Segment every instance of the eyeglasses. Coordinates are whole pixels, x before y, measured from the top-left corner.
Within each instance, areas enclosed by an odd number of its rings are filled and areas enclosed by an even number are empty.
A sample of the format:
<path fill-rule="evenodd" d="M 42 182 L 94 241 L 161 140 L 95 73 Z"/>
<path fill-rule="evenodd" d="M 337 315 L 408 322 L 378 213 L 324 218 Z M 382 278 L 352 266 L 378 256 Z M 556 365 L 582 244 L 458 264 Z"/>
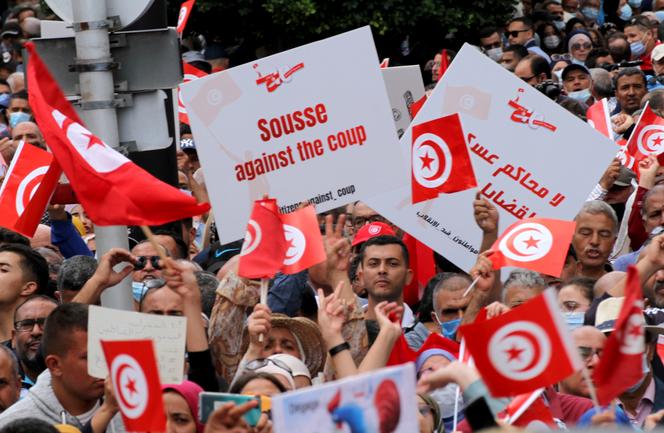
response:
<path fill-rule="evenodd" d="M 532 29 L 528 28 L 526 29 L 509 31 L 505 31 L 504 34 L 506 38 L 510 37 L 514 38 L 518 37 L 519 33 L 524 32 L 530 31 Z"/>
<path fill-rule="evenodd" d="M 256 359 L 249 362 L 245 365 L 246 369 L 254 371 L 264 367 L 271 363 L 280 368 L 288 372 L 293 377 L 293 372 L 289 366 L 285 363 L 277 359 L 264 358 L 262 359 Z"/>
<path fill-rule="evenodd" d="M 585 362 L 589 361 L 595 355 L 596 355 L 601 358 L 602 350 L 603 349 L 597 349 L 589 347 L 581 346 L 577 348 L 582 359 Z"/>
<path fill-rule="evenodd" d="M 586 50 L 590 50 L 592 48 L 592 44 L 587 42 L 583 42 L 585 43 L 575 43 L 571 45 L 571 49 L 574 51 L 575 50 L 579 50 L 582 48 Z"/>
<path fill-rule="evenodd" d="M 525 82 L 527 82 L 534 78 L 535 76 L 536 75 L 532 75 L 529 77 L 518 77 L 521 79 Z"/>
<path fill-rule="evenodd" d="M 552 62 L 565 61 L 571 61 L 572 59 L 571 55 L 569 53 L 565 53 L 563 54 L 552 54 L 551 56 Z"/>
<path fill-rule="evenodd" d="M 153 268 L 157 270 L 162 269 L 159 263 L 160 257 L 158 256 L 138 256 L 135 264 L 134 265 L 134 269 L 139 270 L 144 269 L 148 261 L 149 260 Z"/>
<path fill-rule="evenodd" d="M 360 228 L 368 223 L 382 222 L 386 222 L 385 218 L 380 215 L 376 214 L 362 217 L 364 216 L 359 216 L 354 218 L 353 220 L 353 224 L 356 228 Z"/>
<path fill-rule="evenodd" d="M 14 326 L 15 326 L 16 331 L 21 332 L 28 332 L 32 331 L 35 325 L 37 325 L 42 329 L 43 329 L 46 318 L 27 319 L 15 322 Z"/>
<path fill-rule="evenodd" d="M 579 308 L 583 306 L 589 306 L 587 305 L 583 305 L 575 301 L 564 301 L 561 306 L 562 306 L 563 311 L 568 312 L 574 312 Z"/>
<path fill-rule="evenodd" d="M 425 417 L 432 413 L 432 410 L 430 406 L 426 404 L 419 404 L 418 406 L 418 410 L 420 414 L 424 417 Z"/>

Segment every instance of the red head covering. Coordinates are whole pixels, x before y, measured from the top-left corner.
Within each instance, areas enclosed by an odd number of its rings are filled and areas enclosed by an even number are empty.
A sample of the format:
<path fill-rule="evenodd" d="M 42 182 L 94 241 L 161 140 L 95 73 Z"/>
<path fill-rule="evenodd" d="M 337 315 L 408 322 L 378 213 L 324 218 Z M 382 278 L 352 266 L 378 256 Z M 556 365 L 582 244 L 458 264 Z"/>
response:
<path fill-rule="evenodd" d="M 190 381 L 186 380 L 179 384 L 170 384 L 162 385 L 162 392 L 169 391 L 174 391 L 181 395 L 185 400 L 191 411 L 197 426 L 197 433 L 203 433 L 204 429 L 204 425 L 200 423 L 199 416 L 199 394 L 204 391 L 199 385 Z"/>

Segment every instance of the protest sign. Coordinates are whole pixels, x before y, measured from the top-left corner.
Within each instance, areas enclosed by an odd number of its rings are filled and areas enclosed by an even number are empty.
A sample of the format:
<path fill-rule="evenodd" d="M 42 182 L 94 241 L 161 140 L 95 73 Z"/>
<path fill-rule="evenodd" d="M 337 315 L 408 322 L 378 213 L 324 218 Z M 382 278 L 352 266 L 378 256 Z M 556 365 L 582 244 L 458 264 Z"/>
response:
<path fill-rule="evenodd" d="M 108 374 L 107 366 L 101 344 L 101 340 L 109 341 L 126 340 L 153 339 L 159 367 L 160 379 L 162 383 L 179 383 L 183 381 L 186 329 L 186 317 L 163 316 L 111 309 L 92 305 L 89 310 L 88 333 L 88 374 L 95 377 L 106 378 Z"/>
<path fill-rule="evenodd" d="M 425 92 L 423 81 L 420 69 L 418 65 L 412 65 L 408 66 L 404 66 L 384 68 L 381 70 L 392 109 L 393 118 L 397 128 L 397 132 L 400 138 L 409 125 L 413 117 L 411 107 L 414 103 L 423 97 Z"/>
<path fill-rule="evenodd" d="M 415 371 L 413 362 L 402 366 L 387 368 L 302 390 L 274 396 L 272 400 L 272 410 L 273 432 L 278 433 L 302 432 L 319 433 L 337 431 L 353 431 L 407 433 L 419 431 L 417 416 L 417 406 L 415 386 Z"/>
<path fill-rule="evenodd" d="M 341 206 L 349 202 L 394 189 L 407 183 L 407 173 L 400 170 L 402 157 L 387 95 L 379 67 L 370 27 L 365 27 L 271 56 L 183 84 L 181 91 L 192 129 L 222 242 L 235 240 L 243 237 L 253 201 L 267 194 L 279 200 L 283 214 L 295 210 L 301 201 L 310 200 L 318 212 Z"/>
<path fill-rule="evenodd" d="M 475 262 L 482 236 L 473 219 L 472 201 L 478 190 L 496 206 L 500 213 L 500 225 L 503 230 L 519 219 L 538 217 L 572 220 L 618 150 L 613 142 L 471 46 L 465 44 L 400 141 L 404 155 L 401 170 L 407 173 L 411 170 L 412 127 L 442 116 L 459 113 L 479 188 L 440 196 L 434 199 L 413 205 L 410 185 L 366 200 L 371 207 L 402 229 L 441 254 L 464 270 L 469 270 Z M 449 162 L 437 161 L 438 167 Z M 437 170 L 454 173 L 454 165 L 450 170 Z"/>

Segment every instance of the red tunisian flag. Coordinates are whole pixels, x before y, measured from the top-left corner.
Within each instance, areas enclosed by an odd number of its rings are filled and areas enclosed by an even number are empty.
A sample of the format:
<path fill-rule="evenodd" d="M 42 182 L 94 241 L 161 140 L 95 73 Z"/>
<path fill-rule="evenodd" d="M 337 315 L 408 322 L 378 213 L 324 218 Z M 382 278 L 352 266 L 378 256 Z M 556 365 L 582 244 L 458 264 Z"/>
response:
<path fill-rule="evenodd" d="M 153 341 L 149 340 L 109 341 L 102 340 L 101 342 L 115 394 L 122 416 L 126 431 L 134 432 L 164 432 L 166 428 L 166 420 L 164 412 L 161 388 Z"/>
<path fill-rule="evenodd" d="M 607 137 L 613 140 L 613 134 L 609 112 L 607 98 L 605 98 L 596 102 L 587 109 L 587 122 L 595 129 Z"/>
<path fill-rule="evenodd" d="M 627 143 L 627 153 L 632 156 L 638 161 L 651 154 L 657 155 L 660 164 L 664 163 L 664 156 L 660 156 L 664 151 L 664 119 L 659 116 L 650 108 L 649 103 L 647 103 Z"/>
<path fill-rule="evenodd" d="M 309 205 L 290 213 L 281 215 L 281 219 L 287 248 L 285 254 L 282 268 L 282 272 L 286 274 L 295 274 L 321 262 L 325 261 L 327 257 L 324 246 L 317 217 L 313 206 Z"/>
<path fill-rule="evenodd" d="M 238 273 L 240 277 L 253 279 L 258 278 L 271 278 L 282 268 L 288 247 L 285 239 L 283 226 L 275 199 L 256 200 L 247 226 L 247 230 L 240 255 Z"/>
<path fill-rule="evenodd" d="M 208 75 L 207 73 L 188 63 L 183 63 L 183 84 L 197 79 Z M 189 120 L 186 109 L 182 100 L 181 93 L 180 89 L 178 87 L 178 112 L 180 124 L 181 123 L 189 124 Z"/>
<path fill-rule="evenodd" d="M 414 305 L 421 299 L 424 289 L 430 280 L 435 274 L 435 269 L 434 254 L 433 250 L 407 233 L 405 233 L 402 239 L 408 251 L 410 266 L 414 273 L 414 277 L 410 283 L 403 290 L 403 300 L 409 305 Z"/>
<path fill-rule="evenodd" d="M 402 333 L 394 345 L 387 362 L 387 366 L 391 366 L 403 364 L 410 362 L 415 362 L 418 356 L 425 351 L 431 349 L 436 348 L 446 350 L 459 359 L 460 353 L 460 346 L 457 342 L 444 337 L 437 333 L 431 333 L 424 342 L 417 352 L 411 349 L 407 342 L 403 333 Z"/>
<path fill-rule="evenodd" d="M 441 193 L 451 193 L 466 190 L 477 186 L 476 180 L 461 123 L 458 113 L 415 125 L 412 128 L 411 173 L 412 203 L 414 204 L 437 197 Z"/>
<path fill-rule="evenodd" d="M 20 233 L 28 237 L 33 236 L 54 191 L 57 185 L 61 171 L 52 154 L 35 146 L 20 141 L 19 145 L 0 189 L 0 226 Z"/>
<path fill-rule="evenodd" d="M 541 388 L 531 393 L 516 395 L 508 405 L 505 411 L 508 417 L 507 424 L 525 428 L 528 428 L 529 424 L 538 421 L 547 425 L 552 426 L 556 425 L 550 408 L 543 399 L 544 388 Z"/>
<path fill-rule="evenodd" d="M 593 372 L 593 381 L 597 389 L 597 397 L 600 405 L 607 405 L 628 388 L 638 382 L 643 376 L 642 360 L 645 350 L 644 328 L 645 322 L 643 314 L 644 304 L 638 270 L 633 266 L 628 266 L 625 289 L 626 295 L 613 331 L 607 340 L 599 363 Z M 615 369 L 619 366 L 619 372 Z"/>
<path fill-rule="evenodd" d="M 36 120 L 56 160 L 64 171 L 74 191 L 93 223 L 97 225 L 158 225 L 203 213 L 210 209 L 208 203 L 198 204 L 194 198 L 183 193 L 178 189 L 157 179 L 114 150 L 85 128 L 38 55 L 33 43 L 27 43 L 26 47 L 31 55 L 27 71 L 29 100 Z"/>
<path fill-rule="evenodd" d="M 570 375 L 582 367 L 582 362 L 559 309 L 555 289 L 548 289 L 543 293 L 515 309 L 497 317 L 480 323 L 475 323 L 460 327 L 468 349 L 473 358 L 475 365 L 493 396 L 500 397 L 523 394 L 555 383 Z"/>
<path fill-rule="evenodd" d="M 525 268 L 552 276 L 560 277 L 575 227 L 575 222 L 552 219 L 538 218 L 529 218 L 516 222 L 507 228 L 491 247 L 493 253 L 490 257 L 493 264 L 493 269 L 499 269 L 506 266 L 513 266 Z"/>
<path fill-rule="evenodd" d="M 194 5 L 195 0 L 189 0 L 182 3 L 180 8 L 176 30 L 179 35 L 183 34 L 187 22 Z"/>

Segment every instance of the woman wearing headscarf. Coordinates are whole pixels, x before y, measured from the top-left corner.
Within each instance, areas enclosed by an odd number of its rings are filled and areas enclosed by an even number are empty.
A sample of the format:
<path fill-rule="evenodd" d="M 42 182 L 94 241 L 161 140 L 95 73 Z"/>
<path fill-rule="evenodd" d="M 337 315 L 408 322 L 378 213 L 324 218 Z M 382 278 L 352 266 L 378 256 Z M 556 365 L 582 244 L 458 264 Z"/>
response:
<path fill-rule="evenodd" d="M 591 38 L 588 32 L 584 30 L 575 30 L 569 34 L 566 40 L 566 47 L 573 63 L 584 65 L 584 63 L 593 47 Z"/>

